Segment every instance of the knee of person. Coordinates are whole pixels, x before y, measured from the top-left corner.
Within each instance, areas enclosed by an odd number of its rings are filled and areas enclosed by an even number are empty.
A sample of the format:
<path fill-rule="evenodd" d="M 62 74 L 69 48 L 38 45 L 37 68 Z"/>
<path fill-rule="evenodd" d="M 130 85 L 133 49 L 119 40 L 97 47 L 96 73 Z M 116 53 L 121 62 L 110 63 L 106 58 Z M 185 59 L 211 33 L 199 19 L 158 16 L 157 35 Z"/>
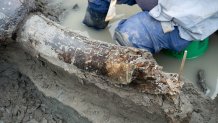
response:
<path fill-rule="evenodd" d="M 118 25 L 115 30 L 115 32 L 119 32 L 120 33 L 128 31 L 128 26 L 130 25 L 127 25 L 126 21 L 128 20 L 125 19 L 123 20 L 121 20 L 118 24 Z"/>
<path fill-rule="evenodd" d="M 122 46 L 131 46 L 129 39 L 129 37 L 132 35 L 130 34 L 131 30 L 126 26 L 125 21 L 127 20 L 122 20 L 118 25 L 115 30 L 114 36 L 113 37 L 117 42 L 119 44 Z"/>
<path fill-rule="evenodd" d="M 129 19 L 124 19 L 120 21 L 116 29 L 116 31 L 129 33 L 131 36 L 131 33 L 135 32 L 142 31 L 141 29 L 145 26 L 144 25 L 140 19 L 140 15 L 136 14 L 137 15 L 134 15 L 128 18 Z"/>
<path fill-rule="evenodd" d="M 138 25 L 137 27 L 135 23 L 129 23 L 129 20 L 124 20 L 120 22 L 118 26 L 115 30 L 114 38 L 117 42 L 119 44 L 123 46 L 131 46 L 136 48 L 145 49 L 153 53 L 155 53 L 156 52 L 153 41 L 150 37 L 148 31 L 147 33 L 143 26 L 144 25 Z"/>
<path fill-rule="evenodd" d="M 118 38 L 115 36 L 119 36 L 117 35 L 118 33 L 120 37 L 121 35 L 122 36 L 122 40 L 128 41 L 129 42 L 133 42 L 133 40 L 137 38 L 137 35 L 139 39 L 139 33 L 138 35 L 139 28 L 135 27 L 134 28 L 134 23 L 129 22 L 129 20 L 122 20 L 118 25 L 115 30 L 115 33 L 114 38 Z"/>

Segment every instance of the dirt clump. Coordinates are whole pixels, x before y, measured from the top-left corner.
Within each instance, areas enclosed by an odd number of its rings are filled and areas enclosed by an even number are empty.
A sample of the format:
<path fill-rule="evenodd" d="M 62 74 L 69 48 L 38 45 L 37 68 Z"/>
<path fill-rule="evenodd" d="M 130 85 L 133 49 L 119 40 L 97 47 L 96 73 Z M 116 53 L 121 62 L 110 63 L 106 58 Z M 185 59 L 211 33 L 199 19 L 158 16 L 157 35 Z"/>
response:
<path fill-rule="evenodd" d="M 192 105 L 194 110 L 193 111 L 191 117 L 190 123 L 218 123 L 218 97 L 214 100 L 212 100 L 208 97 L 204 96 L 204 94 L 197 91 L 196 87 L 194 87 L 194 85 L 190 83 L 186 83 L 183 88 L 182 91 L 186 96 L 188 100 L 189 100 Z"/>

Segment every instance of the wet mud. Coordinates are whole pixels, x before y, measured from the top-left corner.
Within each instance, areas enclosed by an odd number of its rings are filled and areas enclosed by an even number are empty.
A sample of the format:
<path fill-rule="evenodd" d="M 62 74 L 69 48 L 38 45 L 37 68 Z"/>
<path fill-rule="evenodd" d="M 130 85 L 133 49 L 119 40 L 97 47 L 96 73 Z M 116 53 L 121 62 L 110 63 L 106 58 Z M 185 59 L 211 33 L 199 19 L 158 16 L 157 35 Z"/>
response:
<path fill-rule="evenodd" d="M 0 119 L 0 123 L 12 123 L 16 122 L 25 123 L 60 123 L 89 122 L 87 119 L 82 117 L 75 111 L 70 107 L 63 105 L 64 101 L 60 102 L 55 99 L 47 97 L 36 88 L 34 84 L 28 77 L 24 75 L 18 70 L 16 65 L 12 64 L 6 59 L 12 55 L 17 55 L 16 49 L 12 51 L 14 52 L 7 56 L 4 55 L 0 56 Z M 193 111 L 189 114 L 186 114 L 190 117 L 185 118 L 184 122 L 199 123 L 218 123 L 218 98 L 214 101 L 197 91 L 193 85 L 189 83 L 185 83 L 181 95 L 185 96 L 187 100 L 182 100 L 177 106 L 186 110 L 187 107 L 183 107 L 183 104 L 185 101 L 190 102 L 193 107 Z M 111 104 L 110 100 L 115 100 L 110 98 L 106 98 L 105 103 L 97 102 L 99 100 L 105 98 L 100 98 L 91 99 L 94 103 L 89 100 L 85 103 L 90 103 L 98 106 L 94 107 L 88 106 L 86 115 L 98 118 L 100 122 L 99 114 L 105 114 L 106 118 L 113 114 L 118 114 L 117 119 L 118 119 L 125 114 L 125 118 L 124 122 L 136 121 L 138 114 L 144 114 L 138 112 L 133 115 L 137 110 L 133 110 L 134 107 L 129 106 L 124 113 L 121 113 L 120 110 L 112 110 L 117 105 L 124 105 L 120 107 L 125 107 L 126 103 L 119 101 L 114 105 L 110 106 Z M 82 91 L 78 90 L 79 94 L 74 97 L 81 97 L 83 91 L 89 90 L 85 95 L 82 101 L 78 99 L 77 109 L 82 108 L 87 106 L 85 105 L 79 105 L 80 103 L 84 104 L 83 101 L 96 96 L 98 94 L 92 94 L 88 93 L 96 89 L 88 87 Z M 58 16 L 60 11 L 54 11 L 48 7 L 47 9 L 46 7 L 52 5 L 48 3 L 47 6 L 42 6 L 46 4 L 42 4 L 41 8 L 42 7 L 52 13 L 44 13 L 47 11 L 40 10 L 51 19 L 56 21 L 60 21 L 60 18 Z M 165 112 L 173 115 L 174 110 L 178 109 L 178 107 L 173 107 L 167 103 L 166 104 L 167 99 L 159 98 L 162 100 L 161 105 Z M 156 104 L 152 101 L 154 100 L 153 94 L 149 99 L 146 94 L 143 95 L 143 99 L 135 97 L 136 100 L 141 100 L 137 103 L 143 104 L 150 105 Z M 106 106 L 108 104 L 108 109 L 104 112 L 96 113 L 97 108 Z M 72 62 L 68 58 L 68 54 L 62 54 L 62 56 L 67 56 L 62 59 L 66 62 Z M 37 78 L 39 83 L 41 82 L 43 77 L 38 75 L 34 78 Z M 22 68 L 25 69 L 29 69 L 26 71 L 31 71 L 34 75 L 34 70 L 32 67 L 28 68 Z M 178 121 L 184 117 L 179 117 L 181 112 L 178 111 L 178 116 L 176 120 Z M 46 81 L 48 86 L 53 85 L 52 81 Z M 119 94 L 124 97 L 126 97 L 122 95 L 122 87 L 117 94 Z M 132 115 L 127 114 L 128 110 L 132 110 Z M 159 108 L 151 108 L 150 111 L 154 111 Z M 153 115 L 155 118 L 155 114 L 148 116 L 150 120 Z M 116 118 L 111 118 L 108 122 L 115 120 Z M 162 121 L 161 117 L 159 117 L 158 123 Z M 74 93 L 65 92 L 70 95 L 73 95 Z M 27 63 L 26 58 L 22 64 Z M 82 85 L 74 88 L 75 89 L 82 87 Z M 89 110 L 94 110 L 95 113 L 93 113 Z M 35 66 L 34 62 L 32 62 L 32 66 Z M 66 80 L 62 82 L 66 85 Z M 104 83 L 104 88 L 108 87 Z M 108 92 L 107 93 L 103 96 L 108 96 Z M 89 97 L 85 96 L 89 94 L 91 95 Z M 72 85 L 71 83 L 65 87 Z M 111 111 L 108 115 L 107 111 Z M 56 88 L 54 92 L 58 91 Z M 18 60 L 16 58 L 12 60 Z M 148 99 L 144 99 L 146 96 Z M 71 102 L 70 103 L 75 102 L 75 100 Z M 3 55 L 4 51 L 1 52 Z M 20 61 L 15 61 L 18 63 Z M 144 119 L 140 121 L 145 121 Z M 54 9 L 58 10 L 58 8 Z M 58 14 L 55 16 L 53 15 Z"/>
<path fill-rule="evenodd" d="M 113 114 L 121 113 L 123 116 L 125 113 L 116 106 L 121 105 L 125 106 L 126 102 L 124 104 L 115 98 L 111 98 L 105 93 L 104 97 L 95 97 L 99 94 L 92 94 L 97 89 L 92 87 L 87 87 L 89 82 L 85 82 L 76 86 L 74 80 L 70 77 L 69 79 L 65 72 L 61 71 L 57 68 L 54 68 L 47 63 L 34 59 L 30 56 L 28 54 L 24 55 L 22 50 L 16 46 L 10 46 L 5 49 L 0 46 L 0 52 L 1 54 L 0 59 L 0 122 L 7 123 L 15 123 L 13 122 L 27 123 L 85 123 L 90 121 L 82 117 L 70 107 L 63 105 L 63 102 L 68 102 L 66 98 L 62 103 L 55 99 L 44 96 L 44 93 L 51 93 L 47 90 L 54 86 L 54 93 L 58 94 L 60 91 L 61 86 L 67 90 L 62 89 L 61 93 L 69 96 L 68 99 L 74 99 L 71 103 L 76 102 L 76 107 L 81 108 L 88 107 L 87 112 L 97 111 L 101 111 L 100 107 L 105 104 L 107 112 L 112 110 Z M 182 97 L 187 99 L 181 99 L 180 106 L 188 111 L 190 107 L 183 107 L 183 103 L 190 102 L 193 108 L 193 111 L 189 113 L 187 118 L 183 120 L 184 122 L 197 123 L 218 123 L 218 98 L 214 101 L 200 93 L 191 83 L 185 83 L 182 89 Z M 167 98 L 162 98 L 162 108 L 168 113 L 172 112 L 177 108 L 172 106 L 173 104 L 167 103 Z M 136 121 L 135 122 L 143 123 L 139 114 L 132 113 L 132 115 L 126 114 L 131 119 L 125 120 L 125 123 Z M 155 104 L 156 98 L 151 95 L 150 96 L 145 94 L 144 97 L 147 100 L 141 100 L 140 103 L 150 105 Z M 134 109 L 135 105 L 131 105 L 132 108 L 125 109 L 125 112 L 131 111 L 136 112 L 140 111 Z M 40 84 L 36 87 L 40 86 L 46 90 L 41 93 L 35 86 L 36 84 Z M 97 118 L 97 121 L 102 121 L 97 112 L 91 117 Z M 164 117 L 158 117 L 157 123 L 165 122 Z M 155 114 L 146 116 L 147 114 L 143 112 L 147 118 L 152 120 L 152 117 L 156 117 Z M 88 100 L 84 103 L 76 99 L 82 97 L 85 96 L 83 100 Z M 77 88 L 85 88 L 81 90 L 77 90 L 78 96 L 74 95 Z M 111 100 L 116 100 L 116 105 L 112 105 Z M 89 103 L 100 106 L 98 107 L 91 107 Z M 38 83 L 32 83 L 31 79 L 36 79 Z M 154 111 L 158 109 L 150 107 L 149 111 Z M 118 116 L 110 119 L 109 121 L 117 120 Z M 26 76 L 22 74 L 23 72 L 30 76 L 31 80 Z M 136 97 L 134 97 L 138 100 L 142 99 L 137 96 Z M 112 115 L 104 112 L 106 116 Z M 62 95 L 60 100 L 64 99 Z M 102 102 L 97 100 L 105 100 Z M 180 120 L 181 116 L 177 118 Z M 152 122 L 148 120 L 147 123 Z M 18 70 L 21 69 L 22 73 Z M 121 92 L 122 88 L 118 91 Z M 71 94 L 74 98 L 70 97 Z M 13 61 L 13 64 L 9 63 Z"/>
<path fill-rule="evenodd" d="M 54 99 L 52 98 L 46 97 L 39 91 L 37 89 L 28 77 L 24 75 L 19 72 L 16 66 L 10 63 L 6 60 L 4 58 L 0 57 L 0 123 L 82 123 L 87 123 L 88 121 L 84 118 L 80 116 L 73 110 Z"/>

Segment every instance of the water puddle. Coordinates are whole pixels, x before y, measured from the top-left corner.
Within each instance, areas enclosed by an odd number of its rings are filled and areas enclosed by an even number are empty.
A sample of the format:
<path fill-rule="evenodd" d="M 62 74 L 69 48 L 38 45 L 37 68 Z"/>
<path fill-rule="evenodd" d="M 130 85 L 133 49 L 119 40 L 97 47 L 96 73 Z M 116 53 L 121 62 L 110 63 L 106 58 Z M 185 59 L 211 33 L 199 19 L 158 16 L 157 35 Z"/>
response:
<path fill-rule="evenodd" d="M 206 53 L 202 56 L 198 58 L 190 60 L 187 60 L 186 65 L 185 63 L 184 74 L 185 78 L 192 82 L 196 85 L 197 79 L 197 72 L 200 68 L 201 69 L 205 70 L 206 80 L 206 84 L 210 90 L 210 93 L 207 95 L 213 98 L 215 98 L 215 97 L 218 92 L 218 56 L 215 54 L 218 53 L 218 47 L 217 49 L 218 43 L 218 35 L 216 34 L 215 34 L 210 37 L 209 48 Z M 164 66 L 164 70 L 170 72 L 177 72 L 179 71 L 180 63 L 181 61 L 173 57 L 162 54 L 156 54 L 155 57 L 159 64 L 163 66 Z"/>
<path fill-rule="evenodd" d="M 101 31 L 86 27 L 82 22 L 82 21 L 84 17 L 87 5 L 87 0 L 63 0 L 64 2 L 64 6 L 69 12 L 62 22 L 62 25 L 72 30 L 76 31 L 93 39 L 95 39 L 105 41 L 111 43 L 115 43 L 115 41 L 113 40 L 109 30 L 110 26 L 113 25 L 119 20 L 123 18 L 126 18 L 138 12 L 140 12 L 140 8 L 136 5 L 135 6 L 117 5 L 117 11 L 118 17 L 116 18 L 111 22 L 109 27 L 104 30 L 101 30 Z M 206 75 L 206 79 L 207 85 L 210 90 L 209 96 L 213 98 L 215 97 L 218 92 L 218 64 L 217 66 L 218 56 L 214 53 L 218 53 L 218 48 L 216 48 L 218 45 L 218 35 L 214 35 L 210 37 L 210 41 L 209 48 L 205 55 L 193 60 L 187 60 L 185 67 L 184 74 L 185 78 L 193 82 L 195 86 L 196 85 L 197 77 L 197 72 L 200 68 L 201 69 L 205 70 Z M 180 64 L 181 61 L 177 59 L 170 56 L 167 56 L 163 54 L 156 54 L 155 57 L 160 65 L 164 66 L 164 70 L 170 72 L 178 72 Z M 79 7 L 77 9 L 73 9 L 73 8 L 76 3 Z"/>
<path fill-rule="evenodd" d="M 90 28 L 86 27 L 83 23 L 82 25 L 82 21 L 85 15 L 87 5 L 87 1 L 85 0 L 64 0 L 64 6 L 67 8 L 73 8 L 71 7 L 75 5 L 75 3 L 78 4 L 79 8 L 77 10 L 73 10 L 67 15 L 62 24 L 64 26 L 69 28 L 73 30 L 81 33 L 93 39 L 95 39 L 109 42 L 110 43 L 115 43 L 115 41 L 113 40 L 109 30 L 111 25 L 115 24 L 117 21 L 123 18 L 127 18 L 127 17 L 132 15 L 140 11 L 140 10 L 137 5 L 131 7 L 126 5 L 118 5 L 117 10 L 117 16 L 111 23 L 110 21 L 109 27 L 103 30 L 97 30 Z M 125 12 L 128 10 L 128 13 Z"/>

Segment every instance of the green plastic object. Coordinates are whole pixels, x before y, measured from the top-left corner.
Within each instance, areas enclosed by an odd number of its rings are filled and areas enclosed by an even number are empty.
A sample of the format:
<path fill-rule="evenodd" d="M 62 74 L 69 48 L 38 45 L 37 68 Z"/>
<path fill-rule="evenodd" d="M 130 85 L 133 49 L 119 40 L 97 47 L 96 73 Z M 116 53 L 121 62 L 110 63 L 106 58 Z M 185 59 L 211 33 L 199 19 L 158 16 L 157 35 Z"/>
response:
<path fill-rule="evenodd" d="M 202 55 L 207 51 L 209 42 L 209 38 L 204 39 L 206 40 L 198 41 L 194 41 L 190 44 L 189 45 L 185 50 L 181 52 L 178 52 L 167 50 L 164 51 L 165 54 L 173 56 L 179 59 L 182 59 L 183 57 L 184 52 L 186 50 L 188 51 L 187 58 L 188 59 L 193 59 L 198 57 Z"/>

